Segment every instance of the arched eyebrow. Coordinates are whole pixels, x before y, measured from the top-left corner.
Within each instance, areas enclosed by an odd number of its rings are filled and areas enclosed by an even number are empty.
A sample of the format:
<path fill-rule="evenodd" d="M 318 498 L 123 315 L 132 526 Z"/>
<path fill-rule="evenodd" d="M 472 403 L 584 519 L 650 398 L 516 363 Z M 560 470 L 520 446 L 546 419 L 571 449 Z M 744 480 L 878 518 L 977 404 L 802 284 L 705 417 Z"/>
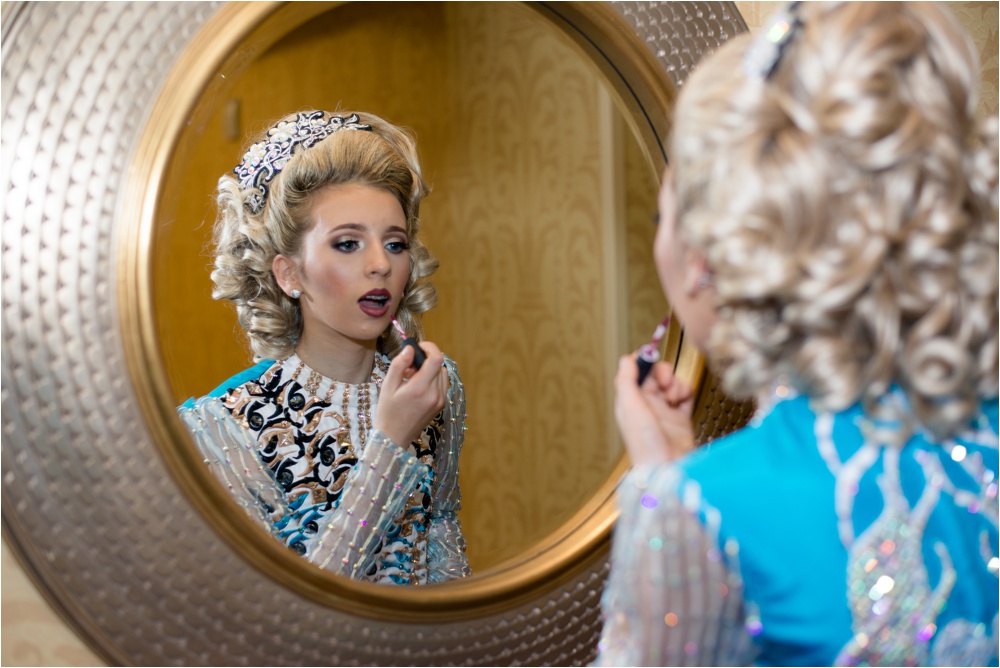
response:
<path fill-rule="evenodd" d="M 365 232 L 369 230 L 369 226 L 361 223 L 344 223 L 329 229 L 330 233 L 338 232 L 346 230 Z"/>
<path fill-rule="evenodd" d="M 329 232 L 330 234 L 337 233 L 344 231 L 349 231 L 366 232 L 370 231 L 371 227 L 370 225 L 363 223 L 344 223 L 333 228 Z M 406 235 L 406 228 L 396 225 L 391 225 L 382 232 L 385 234 L 392 234 L 397 233 Z"/>

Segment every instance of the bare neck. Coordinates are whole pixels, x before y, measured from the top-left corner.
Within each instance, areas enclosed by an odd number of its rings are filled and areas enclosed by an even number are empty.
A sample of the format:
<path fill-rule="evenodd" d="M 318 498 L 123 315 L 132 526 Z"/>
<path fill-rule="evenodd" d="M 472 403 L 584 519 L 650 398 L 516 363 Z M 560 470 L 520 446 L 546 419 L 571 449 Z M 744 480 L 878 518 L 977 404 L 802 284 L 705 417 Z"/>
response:
<path fill-rule="evenodd" d="M 312 369 L 332 379 L 351 384 L 358 384 L 366 382 L 370 379 L 375 362 L 376 348 L 376 341 L 355 341 L 343 338 L 331 341 L 319 341 L 314 338 L 309 338 L 304 334 L 296 348 L 296 352 L 301 360 Z"/>

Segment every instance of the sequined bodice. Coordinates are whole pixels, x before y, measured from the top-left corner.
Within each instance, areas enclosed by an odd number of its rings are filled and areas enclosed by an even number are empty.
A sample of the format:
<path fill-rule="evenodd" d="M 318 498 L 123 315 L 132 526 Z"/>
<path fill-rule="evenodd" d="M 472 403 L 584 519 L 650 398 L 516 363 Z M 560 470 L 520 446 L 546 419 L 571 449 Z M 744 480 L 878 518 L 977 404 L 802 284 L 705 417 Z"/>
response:
<path fill-rule="evenodd" d="M 388 359 L 379 354 L 369 382 L 350 385 L 324 376 L 313 370 L 294 354 L 286 360 L 276 363 L 256 380 L 245 383 L 229 391 L 224 398 L 225 406 L 238 421 L 255 435 L 259 456 L 287 495 L 291 512 L 276 511 L 272 517 L 277 534 L 290 548 L 304 555 L 308 552 L 325 516 L 338 506 L 347 476 L 357 464 L 366 445 L 380 388 L 388 367 Z M 411 492 L 404 510 L 375 547 L 379 557 L 363 577 L 374 581 L 392 581 L 401 585 L 426 580 L 427 515 L 432 509 L 432 496 L 434 456 L 442 437 L 442 416 L 438 415 L 409 449 L 418 461 L 428 467 L 428 473 Z"/>
<path fill-rule="evenodd" d="M 358 385 L 341 384 L 310 369 L 295 355 L 280 362 L 265 361 L 231 378 L 208 395 L 188 401 L 177 410 L 180 418 L 188 426 L 206 464 L 247 514 L 280 541 L 318 566 L 355 579 L 397 584 L 424 584 L 468 576 L 470 572 L 458 511 L 461 505 L 458 470 L 465 429 L 465 394 L 455 361 L 444 358 L 448 379 L 446 406 L 411 444 L 396 444 L 373 425 L 378 398 L 388 367 L 388 359 L 379 354 L 369 382 Z"/>

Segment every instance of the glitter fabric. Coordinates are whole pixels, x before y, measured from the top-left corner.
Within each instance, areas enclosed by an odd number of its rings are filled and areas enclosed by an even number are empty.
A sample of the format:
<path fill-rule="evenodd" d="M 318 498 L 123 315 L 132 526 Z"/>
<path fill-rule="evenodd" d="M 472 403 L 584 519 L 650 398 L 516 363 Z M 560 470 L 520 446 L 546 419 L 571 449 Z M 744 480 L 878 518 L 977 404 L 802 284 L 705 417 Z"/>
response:
<path fill-rule="evenodd" d="M 691 482 L 683 486 L 676 468 L 643 467 L 627 474 L 619 489 L 619 504 L 623 512 L 615 529 L 610 580 L 603 599 L 604 625 L 597 665 L 747 665 L 755 656 L 750 636 L 744 628 L 743 587 L 739 574 L 739 552 L 737 544 L 731 543 L 724 563 L 718 548 L 718 516 L 709 512 L 704 523 L 698 518 L 702 500 L 697 483 Z"/>
<path fill-rule="evenodd" d="M 630 471 L 619 486 L 620 519 L 615 529 L 611 574 L 603 601 L 605 622 L 598 665 L 917 665 L 997 665 L 998 563 L 998 400 L 983 401 L 981 417 L 960 437 L 943 443 L 920 431 L 903 440 L 894 424 L 871 422 L 858 404 L 836 414 L 816 414 L 805 397 L 789 392 L 771 397 L 750 426 L 698 450 L 672 465 L 644 466 Z M 892 391 L 885 401 L 905 401 L 901 393 Z"/>
<path fill-rule="evenodd" d="M 380 356 L 370 382 L 357 385 L 342 384 L 312 371 L 295 355 L 282 362 L 260 364 L 210 395 L 183 405 L 178 413 L 191 430 L 207 464 L 249 514 L 286 545 L 319 566 L 358 579 L 382 583 L 411 584 L 438 582 L 469 574 L 464 540 L 456 512 L 459 508 L 458 457 L 464 438 L 465 396 L 455 363 L 446 359 L 450 382 L 447 406 L 408 448 L 402 448 L 372 427 L 372 412 L 389 361 Z"/>
<path fill-rule="evenodd" d="M 837 657 L 837 665 L 925 665 L 931 655 L 930 642 L 938 631 L 938 616 L 946 605 L 957 578 L 954 561 L 945 541 L 929 541 L 941 569 L 937 584 L 932 587 L 924 560 L 925 530 L 929 517 L 941 502 L 942 493 L 953 504 L 976 515 L 981 508 L 986 524 L 981 535 L 997 530 L 996 501 L 989 499 L 989 483 L 996 474 L 984 466 L 984 451 L 977 451 L 968 457 L 970 447 L 949 440 L 936 451 L 919 449 L 911 453 L 925 483 L 912 503 L 903 492 L 900 463 L 905 451 L 874 439 L 885 430 L 867 427 L 866 421 L 860 422 L 866 439 L 860 451 L 879 454 L 862 458 L 866 468 L 845 466 L 838 460 L 832 434 L 832 415 L 820 415 L 816 422 L 817 445 L 838 482 L 838 489 L 858 490 L 858 480 L 879 461 L 882 472 L 875 477 L 884 502 L 879 516 L 855 539 L 852 534 L 854 494 L 844 493 L 837 506 L 842 539 L 848 549 L 848 600 L 852 615 L 853 635 Z M 967 647 L 950 646 L 948 641 L 936 646 L 936 659 L 954 665 L 967 665 L 954 656 L 957 649 L 968 661 L 974 653 Z M 979 430 L 962 436 L 972 443 L 996 451 L 996 433 L 982 423 Z M 991 658 L 990 648 L 983 646 L 972 664 L 981 665 Z M 952 619 L 945 628 L 960 629 L 971 625 L 966 619 Z M 950 472 L 943 467 L 948 459 L 961 465 Z M 901 394 L 891 399 L 902 402 Z"/>

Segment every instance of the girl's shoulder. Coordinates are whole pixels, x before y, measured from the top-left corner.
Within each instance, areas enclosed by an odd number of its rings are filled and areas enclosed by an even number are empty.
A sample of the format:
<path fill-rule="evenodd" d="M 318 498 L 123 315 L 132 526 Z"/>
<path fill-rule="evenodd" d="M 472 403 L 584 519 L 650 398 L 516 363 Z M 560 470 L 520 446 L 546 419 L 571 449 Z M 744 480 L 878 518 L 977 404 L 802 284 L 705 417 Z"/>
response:
<path fill-rule="evenodd" d="M 276 362 L 272 360 L 263 360 L 253 366 L 238 373 L 228 379 L 219 385 L 205 396 L 207 398 L 222 398 L 233 389 L 241 386 L 247 383 L 258 379 L 268 371 Z M 191 396 L 180 408 L 193 408 L 195 404 L 196 399 Z"/>

